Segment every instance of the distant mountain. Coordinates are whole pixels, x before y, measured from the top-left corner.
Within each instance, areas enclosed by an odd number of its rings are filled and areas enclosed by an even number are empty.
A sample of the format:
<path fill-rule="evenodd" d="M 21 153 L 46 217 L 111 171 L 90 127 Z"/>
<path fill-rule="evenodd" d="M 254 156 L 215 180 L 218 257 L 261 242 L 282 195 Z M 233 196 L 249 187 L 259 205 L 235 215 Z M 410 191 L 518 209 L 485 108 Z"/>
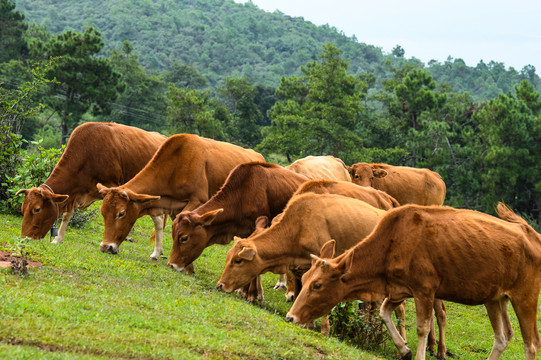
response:
<path fill-rule="evenodd" d="M 58 33 L 69 29 L 80 31 L 90 26 L 98 28 L 106 45 L 104 50 L 119 49 L 125 40 L 129 40 L 137 53 L 143 66 L 159 72 L 166 69 L 175 61 L 192 65 L 210 80 L 211 85 L 215 85 L 224 77 L 248 76 L 253 82 L 277 86 L 281 77 L 299 73 L 299 68 L 321 53 L 323 44 L 330 42 L 339 48 L 343 57 L 349 59 L 351 73 L 372 72 L 380 79 L 390 76 L 389 70 L 384 64 L 388 60 L 398 66 L 408 63 L 426 67 L 417 59 L 406 59 L 382 52 L 381 48 L 360 42 L 354 37 L 348 37 L 335 28 L 328 26 L 317 26 L 299 17 L 291 17 L 279 12 L 268 13 L 251 3 L 239 4 L 231 0 L 87 0 L 83 1 L 61 0 L 16 0 L 17 9 L 26 15 L 27 20 L 46 25 L 49 32 Z M 508 91 L 523 78 L 532 77 L 534 82 L 540 80 L 537 75 L 508 71 L 499 63 L 487 64 L 485 69 L 470 68 L 460 63 L 460 59 L 448 61 L 444 64 L 434 63 L 427 67 L 437 80 L 448 81 L 453 88 L 461 91 L 466 90 L 481 98 Z M 485 88 L 479 86 L 486 83 L 493 87 L 489 94 L 483 95 Z M 506 78 L 505 85 L 499 78 Z M 497 73 L 490 74 L 494 67 Z"/>

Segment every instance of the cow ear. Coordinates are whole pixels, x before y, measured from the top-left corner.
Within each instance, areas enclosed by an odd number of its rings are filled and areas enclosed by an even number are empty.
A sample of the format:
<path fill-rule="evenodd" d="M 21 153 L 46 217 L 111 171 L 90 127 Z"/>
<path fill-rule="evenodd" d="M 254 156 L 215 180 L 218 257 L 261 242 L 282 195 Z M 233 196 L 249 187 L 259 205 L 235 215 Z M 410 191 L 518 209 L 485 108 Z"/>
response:
<path fill-rule="evenodd" d="M 129 199 L 135 202 L 139 202 L 144 203 L 149 201 L 158 200 L 160 199 L 160 196 L 155 196 L 144 194 L 140 194 L 132 192 L 129 195 Z"/>
<path fill-rule="evenodd" d="M 243 249 L 239 252 L 238 256 L 243 259 L 245 260 L 252 261 L 256 254 L 256 250 L 252 248 L 243 247 Z"/>
<path fill-rule="evenodd" d="M 256 229 L 260 229 L 261 230 L 267 228 L 269 221 L 269 220 L 267 216 L 260 216 L 256 219 L 255 224 Z"/>
<path fill-rule="evenodd" d="M 338 268 L 342 275 L 340 276 L 340 280 L 345 283 L 350 279 L 351 275 L 350 273 L 352 268 L 353 262 L 353 252 L 348 252 L 347 254 L 338 265 Z"/>
<path fill-rule="evenodd" d="M 97 187 L 99 196 L 103 199 L 110 191 L 110 188 L 104 186 L 100 183 L 97 183 L 96 186 Z"/>
<path fill-rule="evenodd" d="M 374 177 L 379 178 L 383 178 L 387 176 L 388 174 L 389 173 L 385 170 L 381 169 L 374 169 L 373 172 Z"/>
<path fill-rule="evenodd" d="M 69 195 L 53 194 L 51 196 L 53 202 L 60 204 L 66 201 L 69 197 Z"/>
<path fill-rule="evenodd" d="M 28 189 L 21 189 L 17 191 L 15 195 L 16 196 L 17 196 L 22 193 L 26 194 L 24 195 L 27 196 L 29 191 L 31 190 Z"/>
<path fill-rule="evenodd" d="M 220 208 L 213 211 L 211 211 L 206 213 L 201 216 L 201 222 L 203 226 L 207 226 L 211 224 L 215 219 L 217 215 L 223 212 L 225 210 L 222 208 Z"/>
<path fill-rule="evenodd" d="M 322 247 L 320 251 L 320 257 L 323 258 L 333 258 L 335 253 L 335 246 L 336 242 L 334 239 L 330 239 L 332 240 L 327 241 Z"/>

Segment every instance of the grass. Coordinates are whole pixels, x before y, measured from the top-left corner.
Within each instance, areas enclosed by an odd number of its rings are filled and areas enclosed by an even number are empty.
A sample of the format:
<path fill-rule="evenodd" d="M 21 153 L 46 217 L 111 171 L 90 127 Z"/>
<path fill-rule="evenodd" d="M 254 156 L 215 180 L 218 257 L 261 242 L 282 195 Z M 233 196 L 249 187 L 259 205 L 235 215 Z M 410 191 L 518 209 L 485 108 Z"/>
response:
<path fill-rule="evenodd" d="M 166 268 L 166 258 L 155 262 L 147 259 L 153 250 L 148 241 L 152 228 L 151 220 L 143 218 L 138 221 L 133 237 L 138 243 L 123 243 L 117 256 L 101 253 L 99 249 L 103 228 L 99 217 L 81 229 L 68 229 L 64 244 L 51 244 L 49 240 L 31 241 L 27 246 L 31 259 L 42 261 L 43 267 L 31 268 L 27 276 L 15 275 L 8 269 L 0 270 L 0 359 L 280 359 L 397 359 L 397 352 L 390 340 L 377 352 L 367 352 L 332 338 L 287 323 L 282 319 L 291 305 L 284 301 L 284 292 L 271 289 L 278 276 L 266 273 L 263 277 L 266 301 L 262 304 L 251 305 L 237 295 L 218 292 L 214 288 L 223 268 L 228 246 L 211 246 L 195 263 L 196 273 L 188 276 Z M 484 307 L 468 307 L 446 302 L 448 309 L 447 348 L 464 359 L 487 359 L 492 345 L 493 335 Z M 22 217 L 0 214 L 0 247 L 4 250 L 14 250 L 20 231 Z M 511 312 L 515 337 L 501 359 L 524 359 L 523 345 L 515 315 Z M 416 348 L 414 305 L 409 301 L 407 307 L 407 328 L 410 347 Z M 164 243 L 164 253 L 168 255 L 171 247 L 170 226 L 169 222 Z"/>

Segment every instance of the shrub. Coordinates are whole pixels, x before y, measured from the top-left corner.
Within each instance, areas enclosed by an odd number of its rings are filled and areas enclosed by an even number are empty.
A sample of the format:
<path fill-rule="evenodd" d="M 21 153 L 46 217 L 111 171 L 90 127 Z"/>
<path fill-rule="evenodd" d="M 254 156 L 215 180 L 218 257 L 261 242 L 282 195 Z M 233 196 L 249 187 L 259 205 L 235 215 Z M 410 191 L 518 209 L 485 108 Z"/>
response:
<path fill-rule="evenodd" d="M 342 340 L 366 350 L 374 350 L 379 348 L 387 341 L 389 337 L 386 331 L 384 323 L 378 315 L 377 309 L 370 308 L 367 303 L 358 301 L 344 302 L 340 303 L 334 307 L 329 315 L 329 319 L 331 326 L 331 335 L 335 336 Z"/>
<path fill-rule="evenodd" d="M 21 196 L 14 196 L 17 191 L 21 189 L 27 189 L 42 184 L 50 174 L 59 160 L 63 149 L 46 149 L 41 146 L 41 141 L 32 141 L 33 149 L 25 150 L 20 150 L 21 159 L 17 167 L 13 176 L 6 175 L 1 187 L 7 189 L 6 193 L 8 196 L 4 200 L 1 207 L 3 211 L 14 212 L 19 212 L 24 198 Z"/>

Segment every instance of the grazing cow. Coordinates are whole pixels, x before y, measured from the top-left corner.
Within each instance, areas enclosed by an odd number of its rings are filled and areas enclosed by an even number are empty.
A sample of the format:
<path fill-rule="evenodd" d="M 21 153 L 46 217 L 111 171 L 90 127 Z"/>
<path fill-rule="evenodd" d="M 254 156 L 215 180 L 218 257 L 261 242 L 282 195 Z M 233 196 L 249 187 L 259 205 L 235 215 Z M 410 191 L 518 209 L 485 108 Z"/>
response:
<path fill-rule="evenodd" d="M 158 215 L 167 214 L 174 216 L 182 210 L 193 210 L 206 201 L 221 187 L 231 170 L 240 163 L 255 161 L 264 161 L 263 156 L 252 150 L 191 134 L 177 134 L 166 140 L 149 162 L 133 179 L 118 187 L 108 188 L 97 184 L 104 199 L 101 208 L 105 226 L 103 238 L 100 248 L 103 252 L 117 253 L 120 245 L 137 219 L 146 214 Z M 163 252 L 163 224 L 156 228 L 156 254 Z"/>
<path fill-rule="evenodd" d="M 446 191 L 446 185 L 439 174 L 428 169 L 420 169 L 409 167 L 395 166 L 384 164 L 380 164 L 356 163 L 349 168 L 352 180 L 356 185 L 369 186 L 387 193 L 394 197 L 401 205 L 409 204 L 430 205 L 442 205 L 445 199 Z"/>
<path fill-rule="evenodd" d="M 54 239 L 53 243 L 62 243 L 68 223 L 76 208 L 83 209 L 101 198 L 95 185 L 100 182 L 109 186 L 114 186 L 122 184 L 137 174 L 152 157 L 158 148 L 167 138 L 159 133 L 145 131 L 137 128 L 119 124 L 89 122 L 75 128 L 59 161 L 46 181 L 40 186 L 29 189 L 19 190 L 17 194 L 24 193 L 26 197 L 22 206 L 23 219 L 21 236 L 36 239 L 43 238 L 62 213 L 62 221 L 58 234 Z"/>
<path fill-rule="evenodd" d="M 318 251 L 321 247 L 330 237 L 337 240 L 338 249 L 340 253 L 356 244 L 360 235 L 368 235 L 385 212 L 356 199 L 332 194 L 323 194 L 305 193 L 293 197 L 280 217 L 278 221 L 273 222 L 270 227 L 247 239 L 235 238 L 235 244 L 227 253 L 225 268 L 220 279 L 217 284 L 217 288 L 227 292 L 231 292 L 248 284 L 257 276 L 269 271 L 279 274 L 285 273 L 290 269 L 299 280 L 301 274 L 309 268 L 311 261 L 310 254 Z M 300 284 L 296 284 L 297 292 L 300 288 Z"/>
<path fill-rule="evenodd" d="M 297 160 L 286 167 L 287 169 L 306 176 L 310 179 L 323 179 L 334 180 L 351 181 L 351 177 L 347 166 L 339 159 L 329 155 L 327 156 L 310 156 Z"/>
<path fill-rule="evenodd" d="M 290 198 L 300 185 L 307 181 L 307 177 L 288 170 L 276 164 L 253 162 L 239 165 L 232 170 L 221 189 L 208 201 L 194 210 L 181 212 L 174 221 L 172 231 L 173 245 L 169 259 L 169 265 L 175 269 L 180 271 L 197 259 L 205 248 L 213 244 L 229 244 L 234 236 L 247 236 L 254 231 L 254 224 L 257 218 L 263 215 L 271 219 L 282 211 Z M 262 301 L 262 292 L 257 295 Z"/>
<path fill-rule="evenodd" d="M 339 302 L 356 299 L 372 301 L 387 298 L 379 311 L 403 359 L 411 359 L 411 351 L 398 333 L 390 318 L 393 307 L 407 298 L 414 298 L 416 308 L 418 344 L 415 360 L 425 360 L 425 346 L 429 329 L 434 299 L 438 298 L 468 305 L 485 305 L 494 333 L 494 343 L 489 359 L 498 360 L 513 336 L 507 307 L 510 300 L 518 319 L 524 343 L 526 360 L 534 360 L 541 345 L 536 319 L 538 299 L 541 286 L 541 236 L 522 219 L 501 203 L 497 206 L 497 212 L 501 219 L 485 214 L 469 210 L 455 209 L 449 207 L 408 205 L 388 211 L 371 234 L 357 245 L 334 259 L 322 259 L 315 257 L 310 270 L 304 274 L 302 290 L 285 319 L 302 325 L 326 313 Z"/>

